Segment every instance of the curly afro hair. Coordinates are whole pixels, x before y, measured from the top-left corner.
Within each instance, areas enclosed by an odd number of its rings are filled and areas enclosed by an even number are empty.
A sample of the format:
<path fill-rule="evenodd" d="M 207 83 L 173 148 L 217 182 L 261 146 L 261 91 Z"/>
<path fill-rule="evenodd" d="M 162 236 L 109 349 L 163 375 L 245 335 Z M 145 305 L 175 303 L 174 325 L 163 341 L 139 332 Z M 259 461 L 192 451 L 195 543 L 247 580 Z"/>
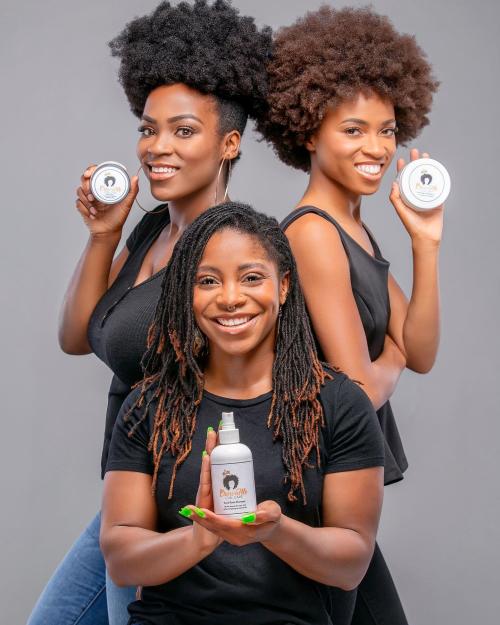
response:
<path fill-rule="evenodd" d="M 271 54 L 272 32 L 269 27 L 257 28 L 253 18 L 241 15 L 225 0 L 217 0 L 211 5 L 205 0 L 196 0 L 193 4 L 182 2 L 176 5 L 166 1 L 160 3 L 151 14 L 136 18 L 128 24 L 122 32 L 109 43 L 113 55 L 121 58 L 119 79 L 124 89 L 132 111 L 137 117 L 141 117 L 149 93 L 158 86 L 179 83 L 186 84 L 202 93 L 214 96 L 219 106 L 222 133 L 235 129 L 243 132 L 248 117 L 256 118 L 263 110 L 267 93 L 267 76 L 265 66 Z"/>
<path fill-rule="evenodd" d="M 281 29 L 276 35 L 272 59 L 268 62 L 269 82 L 268 109 L 258 123 L 258 129 L 273 146 L 278 156 L 285 163 L 308 172 L 310 168 L 310 155 L 304 144 L 320 126 L 327 108 L 341 102 L 355 97 L 360 93 L 374 93 L 393 102 L 398 127 L 397 142 L 403 144 L 414 138 L 429 121 L 427 116 L 431 107 L 433 94 L 438 87 L 424 53 L 417 44 L 413 36 L 398 34 L 387 17 L 377 14 L 369 8 L 346 8 L 339 10 L 324 6 L 317 11 L 308 13 L 292 25 Z"/>

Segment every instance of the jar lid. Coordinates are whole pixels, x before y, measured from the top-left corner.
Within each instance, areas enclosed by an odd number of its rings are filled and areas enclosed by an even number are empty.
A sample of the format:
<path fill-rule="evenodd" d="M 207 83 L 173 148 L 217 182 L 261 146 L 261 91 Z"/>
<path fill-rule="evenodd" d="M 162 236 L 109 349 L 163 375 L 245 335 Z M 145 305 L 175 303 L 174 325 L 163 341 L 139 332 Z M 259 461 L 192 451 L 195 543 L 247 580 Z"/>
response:
<path fill-rule="evenodd" d="M 130 179 L 125 167 L 118 162 L 108 161 L 98 165 L 91 176 L 90 185 L 92 195 L 99 201 L 105 204 L 116 204 L 123 200 L 128 194 L 130 190 Z"/>
<path fill-rule="evenodd" d="M 410 162 L 401 170 L 398 176 L 398 181 L 403 201 L 409 206 L 417 210 L 423 210 L 436 208 L 445 202 L 450 192 L 451 185 L 449 173 L 441 163 L 433 159 L 427 158 L 421 158 Z"/>

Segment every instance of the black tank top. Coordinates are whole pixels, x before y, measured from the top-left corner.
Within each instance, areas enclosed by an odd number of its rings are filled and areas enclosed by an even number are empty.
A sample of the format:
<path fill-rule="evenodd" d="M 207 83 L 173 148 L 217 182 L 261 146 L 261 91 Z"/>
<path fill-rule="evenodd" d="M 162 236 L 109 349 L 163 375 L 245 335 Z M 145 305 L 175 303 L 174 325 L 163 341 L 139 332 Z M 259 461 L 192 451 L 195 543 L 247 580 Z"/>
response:
<path fill-rule="evenodd" d="M 304 214 L 313 213 L 325 219 L 337 229 L 348 259 L 352 290 L 364 329 L 371 361 L 376 360 L 382 352 L 390 318 L 390 304 L 388 288 L 388 278 L 389 262 L 383 258 L 379 248 L 371 233 L 365 228 L 374 249 L 375 257 L 372 256 L 349 235 L 334 218 L 324 211 L 312 206 L 306 206 L 297 209 L 283 220 L 281 227 L 284 231 L 293 222 Z M 376 412 L 385 438 L 385 484 L 390 484 L 401 480 L 408 464 L 389 400 Z M 324 358 L 319 344 L 320 357 Z"/>
<path fill-rule="evenodd" d="M 101 461 L 101 471 L 104 475 L 114 423 L 124 400 L 129 393 L 133 385 L 142 379 L 141 359 L 146 349 L 147 336 L 161 291 L 162 279 L 166 269 L 163 269 L 136 286 L 134 285 L 145 255 L 162 230 L 169 222 L 169 212 L 163 210 L 166 205 L 159 205 L 151 214 L 145 215 L 132 232 L 126 243 L 129 253 L 127 260 L 113 283 L 97 304 L 90 319 L 88 329 L 88 341 L 93 351 L 114 373 L 108 395 L 103 447 Z"/>

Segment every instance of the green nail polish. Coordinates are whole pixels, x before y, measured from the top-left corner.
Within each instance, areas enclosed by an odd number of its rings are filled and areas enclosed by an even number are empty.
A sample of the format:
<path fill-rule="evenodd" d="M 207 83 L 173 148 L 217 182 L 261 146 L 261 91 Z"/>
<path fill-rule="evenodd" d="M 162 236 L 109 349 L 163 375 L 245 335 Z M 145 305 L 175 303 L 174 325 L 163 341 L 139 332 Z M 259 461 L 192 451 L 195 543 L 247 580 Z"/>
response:
<path fill-rule="evenodd" d="M 178 511 L 179 514 L 187 518 L 191 516 L 192 515 L 192 511 L 191 509 L 187 507 L 184 507 Z"/>
<path fill-rule="evenodd" d="M 255 513 L 251 513 L 246 515 L 241 518 L 242 523 L 250 523 L 255 522 L 256 518 L 256 514 Z"/>
<path fill-rule="evenodd" d="M 223 420 L 220 420 L 219 423 L 219 428 L 222 426 L 223 422 Z"/>
<path fill-rule="evenodd" d="M 211 426 L 210 425 L 207 429 L 207 435 L 210 432 L 214 431 L 213 427 Z"/>
<path fill-rule="evenodd" d="M 204 518 L 206 517 L 206 513 L 202 510 L 199 508 L 195 508 L 195 512 L 200 518 Z"/>
<path fill-rule="evenodd" d="M 208 452 L 205 450 L 203 450 L 202 454 L 202 458 L 206 456 L 207 454 L 208 456 Z"/>

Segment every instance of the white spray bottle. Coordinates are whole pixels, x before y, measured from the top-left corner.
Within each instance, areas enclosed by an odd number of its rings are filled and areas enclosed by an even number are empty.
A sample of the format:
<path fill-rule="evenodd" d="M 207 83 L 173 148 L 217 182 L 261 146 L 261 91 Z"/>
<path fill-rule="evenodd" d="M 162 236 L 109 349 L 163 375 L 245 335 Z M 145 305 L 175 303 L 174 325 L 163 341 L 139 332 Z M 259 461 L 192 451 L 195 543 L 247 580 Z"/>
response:
<path fill-rule="evenodd" d="M 223 412 L 221 426 L 219 430 L 219 444 L 213 450 L 210 456 L 214 510 L 216 514 L 237 518 L 256 511 L 256 499 L 252 453 L 247 446 L 239 442 L 239 430 L 235 428 L 233 412 Z"/>

